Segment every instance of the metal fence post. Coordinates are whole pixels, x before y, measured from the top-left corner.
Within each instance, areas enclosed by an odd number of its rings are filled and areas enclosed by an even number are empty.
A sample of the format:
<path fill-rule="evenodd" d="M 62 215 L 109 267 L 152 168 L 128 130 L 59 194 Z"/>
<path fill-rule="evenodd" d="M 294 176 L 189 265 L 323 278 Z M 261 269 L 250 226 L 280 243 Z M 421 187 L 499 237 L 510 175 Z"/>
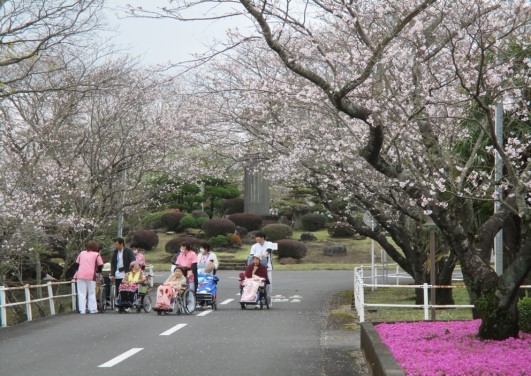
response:
<path fill-rule="evenodd" d="M 429 284 L 425 283 L 423 285 L 423 297 L 424 315 L 424 320 L 427 321 L 429 320 L 429 312 L 428 307 L 429 309 L 428 298 L 428 285 Z"/>
<path fill-rule="evenodd" d="M 73 281 L 71 283 L 72 302 L 72 311 L 76 311 L 77 310 L 76 299 L 77 294 L 76 287 L 76 283 L 77 282 Z"/>
<path fill-rule="evenodd" d="M 6 287 L 4 286 L 0 286 L 0 322 L 2 327 L 7 327 L 7 318 L 6 309 L 3 304 L 6 304 L 5 292 Z"/>
<path fill-rule="evenodd" d="M 50 313 L 51 315 L 55 315 L 55 303 L 53 293 L 52 284 L 50 280 L 49 282 L 47 282 L 48 297 L 49 299 Z"/>
<path fill-rule="evenodd" d="M 31 297 L 30 292 L 29 285 L 25 285 L 24 287 L 25 297 L 26 313 L 27 319 L 28 321 L 32 321 L 32 316 L 31 301 Z"/>

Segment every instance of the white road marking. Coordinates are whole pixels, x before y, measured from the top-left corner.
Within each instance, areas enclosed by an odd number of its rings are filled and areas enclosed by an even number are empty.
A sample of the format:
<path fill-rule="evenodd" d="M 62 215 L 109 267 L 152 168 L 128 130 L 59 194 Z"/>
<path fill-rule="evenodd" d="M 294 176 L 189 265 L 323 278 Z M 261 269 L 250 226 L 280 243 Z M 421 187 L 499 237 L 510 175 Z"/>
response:
<path fill-rule="evenodd" d="M 220 303 L 220 305 L 225 305 L 233 301 L 235 299 L 228 299 Z"/>
<path fill-rule="evenodd" d="M 196 315 L 197 316 L 205 316 L 213 311 L 210 309 L 205 311 L 204 311 Z"/>
<path fill-rule="evenodd" d="M 103 368 L 107 368 L 112 367 L 117 364 L 137 353 L 143 350 L 143 348 L 132 348 L 126 352 L 114 358 L 109 361 L 98 366 L 98 367 Z"/>
<path fill-rule="evenodd" d="M 188 324 L 178 324 L 170 329 L 160 334 L 160 335 L 164 335 L 166 336 L 170 335 L 175 332 L 185 327 Z"/>

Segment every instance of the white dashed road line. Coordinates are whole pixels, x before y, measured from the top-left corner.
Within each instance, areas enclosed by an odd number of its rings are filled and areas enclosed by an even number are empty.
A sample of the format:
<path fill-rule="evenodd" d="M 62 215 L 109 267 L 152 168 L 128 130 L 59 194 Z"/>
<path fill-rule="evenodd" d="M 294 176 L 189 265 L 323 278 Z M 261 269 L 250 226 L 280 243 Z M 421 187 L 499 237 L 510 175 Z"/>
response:
<path fill-rule="evenodd" d="M 220 305 L 225 305 L 233 301 L 235 299 L 228 299 L 220 303 Z"/>
<path fill-rule="evenodd" d="M 185 327 L 188 324 L 179 324 L 160 334 L 162 336 L 166 336 L 170 335 L 179 330 Z"/>
<path fill-rule="evenodd" d="M 109 361 L 98 366 L 98 367 L 103 368 L 107 368 L 112 367 L 117 364 L 137 353 L 143 350 L 143 348 L 132 348 L 126 352 L 114 358 Z"/>
<path fill-rule="evenodd" d="M 205 311 L 204 311 L 196 315 L 196 316 L 200 317 L 205 316 L 213 311 L 210 309 Z"/>

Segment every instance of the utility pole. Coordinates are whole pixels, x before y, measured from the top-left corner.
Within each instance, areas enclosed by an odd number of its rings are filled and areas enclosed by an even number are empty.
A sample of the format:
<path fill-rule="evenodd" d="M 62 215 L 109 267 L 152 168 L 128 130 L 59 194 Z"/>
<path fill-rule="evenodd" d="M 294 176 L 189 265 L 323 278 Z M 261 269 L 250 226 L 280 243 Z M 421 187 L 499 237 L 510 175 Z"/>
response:
<path fill-rule="evenodd" d="M 495 167 L 496 199 L 494 205 L 494 213 L 498 212 L 500 207 L 500 203 L 502 199 L 502 193 L 501 182 L 503 174 L 503 162 L 499 153 L 496 150 L 495 161 Z M 503 272 L 503 230 L 500 230 L 497 234 L 494 241 L 495 269 L 496 273 L 500 276 Z M 499 102 L 496 106 L 495 113 L 495 131 L 498 143 L 502 148 L 504 144 L 503 133 L 503 103 Z"/>
<path fill-rule="evenodd" d="M 124 148 L 124 154 L 123 158 L 121 175 L 120 186 L 120 196 L 118 210 L 118 229 L 117 236 L 122 239 L 123 235 L 123 212 L 125 200 L 126 182 L 126 166 L 127 150 L 127 146 L 125 143 Z"/>

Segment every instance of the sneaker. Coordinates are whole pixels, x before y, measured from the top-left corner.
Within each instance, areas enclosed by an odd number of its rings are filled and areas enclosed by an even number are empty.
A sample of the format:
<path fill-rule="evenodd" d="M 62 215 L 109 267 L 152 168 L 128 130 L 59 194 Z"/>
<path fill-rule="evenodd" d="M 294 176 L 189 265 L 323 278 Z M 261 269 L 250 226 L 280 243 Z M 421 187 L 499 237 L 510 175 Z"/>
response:
<path fill-rule="evenodd" d="M 97 311 L 91 311 L 90 314 L 96 314 L 99 312 Z"/>

